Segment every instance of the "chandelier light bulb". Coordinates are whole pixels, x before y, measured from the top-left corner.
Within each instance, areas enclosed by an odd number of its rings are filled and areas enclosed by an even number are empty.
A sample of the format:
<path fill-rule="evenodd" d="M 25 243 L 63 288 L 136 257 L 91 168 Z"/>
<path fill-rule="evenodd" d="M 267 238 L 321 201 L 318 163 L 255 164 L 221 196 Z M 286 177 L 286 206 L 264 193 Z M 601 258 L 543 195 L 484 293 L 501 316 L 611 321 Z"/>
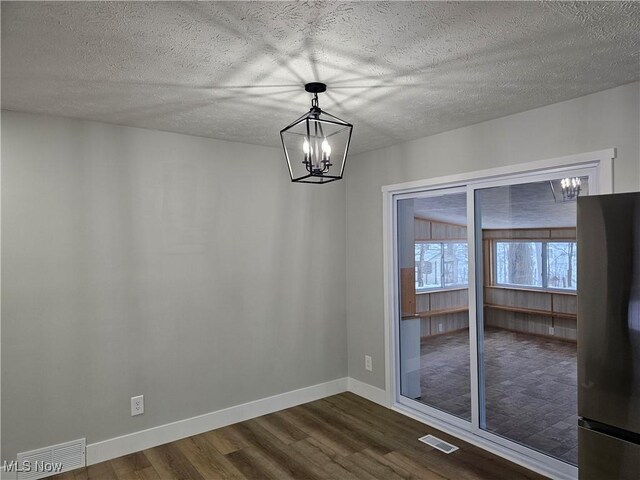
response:
<path fill-rule="evenodd" d="M 571 200 L 579 196 L 581 192 L 581 181 L 579 177 L 574 177 L 572 178 L 563 178 L 560 183 L 562 191 L 563 197 L 566 200 Z"/>
<path fill-rule="evenodd" d="M 326 138 L 322 142 L 321 146 L 323 155 L 323 160 L 327 162 L 330 158 L 331 152 L 331 147 L 328 142 Z"/>

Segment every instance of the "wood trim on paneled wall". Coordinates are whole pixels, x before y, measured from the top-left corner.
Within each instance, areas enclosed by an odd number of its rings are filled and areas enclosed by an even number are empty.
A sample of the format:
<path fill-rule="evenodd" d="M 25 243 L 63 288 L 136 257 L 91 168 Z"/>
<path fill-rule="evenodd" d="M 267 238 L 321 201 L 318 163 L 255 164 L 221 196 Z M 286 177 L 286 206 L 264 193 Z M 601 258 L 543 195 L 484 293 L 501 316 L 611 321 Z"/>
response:
<path fill-rule="evenodd" d="M 401 287 L 401 310 L 403 318 L 408 317 L 415 316 L 416 310 L 415 278 L 415 269 L 411 267 L 400 269 Z"/>
<path fill-rule="evenodd" d="M 418 215 L 414 215 L 415 220 L 430 222 L 437 223 L 444 225 L 447 225 L 456 227 L 467 228 L 467 226 L 462 224 L 458 224 L 450 222 L 446 222 L 434 220 Z"/>
<path fill-rule="evenodd" d="M 494 304 L 485 303 L 484 307 L 486 308 L 507 311 L 518 313 L 523 313 L 533 315 L 538 315 L 552 317 L 571 319 L 576 320 L 577 318 L 576 314 L 565 313 L 555 312 L 551 311 L 517 307 Z"/>
<path fill-rule="evenodd" d="M 515 239 L 522 240 L 576 240 L 576 227 L 548 227 L 550 228 L 530 229 L 523 228 L 505 229 L 483 229 L 483 240 L 489 239 L 494 240 L 511 240 Z"/>

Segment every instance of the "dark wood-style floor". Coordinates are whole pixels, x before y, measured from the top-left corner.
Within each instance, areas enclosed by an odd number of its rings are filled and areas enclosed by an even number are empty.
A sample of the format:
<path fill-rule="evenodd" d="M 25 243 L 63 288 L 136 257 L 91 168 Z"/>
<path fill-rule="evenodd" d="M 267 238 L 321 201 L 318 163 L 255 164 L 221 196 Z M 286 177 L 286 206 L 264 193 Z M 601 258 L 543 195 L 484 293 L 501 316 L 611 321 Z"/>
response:
<path fill-rule="evenodd" d="M 453 480 L 474 479 L 539 479 L 543 477 L 404 416 L 350 393 L 344 393 L 167 444 L 53 477 L 58 480 L 113 479 L 117 480 L 224 479 L 332 479 L 338 480 L 361 479 L 449 479 Z M 427 433 L 431 433 L 458 446 L 460 450 L 447 455 L 416 440 Z"/>

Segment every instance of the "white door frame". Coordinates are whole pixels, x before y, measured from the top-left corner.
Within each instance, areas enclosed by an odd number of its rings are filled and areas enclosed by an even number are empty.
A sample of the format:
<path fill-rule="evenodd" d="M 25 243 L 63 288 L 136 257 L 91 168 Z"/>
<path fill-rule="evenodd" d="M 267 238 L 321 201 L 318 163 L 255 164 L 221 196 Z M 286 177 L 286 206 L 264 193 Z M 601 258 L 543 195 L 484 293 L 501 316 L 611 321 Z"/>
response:
<path fill-rule="evenodd" d="M 400 396 L 399 381 L 399 363 L 397 343 L 399 338 L 399 323 L 396 319 L 399 308 L 398 290 L 396 205 L 398 199 L 414 194 L 427 196 L 446 189 L 467 188 L 467 212 L 475 213 L 474 194 L 476 189 L 522 182 L 534 181 L 569 171 L 590 176 L 589 187 L 590 194 L 604 194 L 613 193 L 613 160 L 616 156 L 615 148 L 603 150 L 442 177 L 391 185 L 382 187 L 383 199 L 383 237 L 385 332 L 385 360 L 386 400 L 389 407 L 526 467 L 554 478 L 577 479 L 577 468 L 503 438 L 479 428 L 479 407 L 477 395 L 478 386 L 476 295 L 477 281 L 469 289 L 469 327 L 470 343 L 472 395 L 472 419 L 471 423 L 415 401 Z M 475 260 L 476 228 L 468 228 L 469 256 L 469 278 L 476 278 Z M 475 226 L 475 218 L 469 218 L 469 225 Z"/>

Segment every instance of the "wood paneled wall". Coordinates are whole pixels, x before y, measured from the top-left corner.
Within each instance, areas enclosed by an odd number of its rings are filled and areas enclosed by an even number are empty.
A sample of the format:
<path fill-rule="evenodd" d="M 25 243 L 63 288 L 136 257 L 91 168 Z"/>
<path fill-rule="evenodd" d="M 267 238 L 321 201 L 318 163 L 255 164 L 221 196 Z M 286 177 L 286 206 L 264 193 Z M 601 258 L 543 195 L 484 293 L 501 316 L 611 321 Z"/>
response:
<path fill-rule="evenodd" d="M 576 341 L 576 294 L 569 292 L 551 292 L 545 291 L 492 286 L 493 249 L 492 245 L 495 240 L 517 239 L 546 240 L 576 240 L 576 228 L 550 228 L 543 229 L 483 230 L 484 283 L 484 321 L 487 326 L 532 334 L 550 336 L 572 341 Z M 402 281 L 407 288 L 403 288 L 403 316 L 421 318 L 421 336 L 425 337 L 468 328 L 468 289 L 459 289 L 424 292 L 416 292 L 407 284 L 415 281 L 413 272 L 403 272 Z M 467 240 L 467 227 L 444 223 L 416 217 L 414 227 L 416 241 Z"/>
<path fill-rule="evenodd" d="M 572 341 L 576 341 L 577 325 L 576 317 L 577 307 L 576 294 L 572 292 L 554 292 L 523 288 L 499 287 L 492 284 L 493 254 L 493 241 L 498 240 L 518 239 L 523 240 L 576 240 L 576 228 L 552 228 L 544 229 L 483 230 L 484 298 L 484 325 L 520 332 L 555 337 Z"/>
<path fill-rule="evenodd" d="M 448 223 L 433 221 L 425 218 L 415 217 L 415 221 L 414 228 L 416 241 L 458 240 L 467 240 L 467 230 L 466 226 L 457 225 Z"/>
<path fill-rule="evenodd" d="M 469 324 L 468 309 L 468 289 L 460 289 L 456 290 L 448 290 L 420 293 L 416 295 L 417 307 L 421 320 L 421 336 L 425 337 L 468 328 Z"/>
<path fill-rule="evenodd" d="M 418 293 L 415 294 L 415 315 L 421 318 L 421 336 L 425 337 L 468 328 L 469 323 L 468 314 L 468 288 L 461 289 L 451 289 Z M 463 226 L 434 221 L 424 218 L 416 217 L 414 225 L 415 241 L 437 241 L 462 240 L 467 241 L 467 228 Z"/>

